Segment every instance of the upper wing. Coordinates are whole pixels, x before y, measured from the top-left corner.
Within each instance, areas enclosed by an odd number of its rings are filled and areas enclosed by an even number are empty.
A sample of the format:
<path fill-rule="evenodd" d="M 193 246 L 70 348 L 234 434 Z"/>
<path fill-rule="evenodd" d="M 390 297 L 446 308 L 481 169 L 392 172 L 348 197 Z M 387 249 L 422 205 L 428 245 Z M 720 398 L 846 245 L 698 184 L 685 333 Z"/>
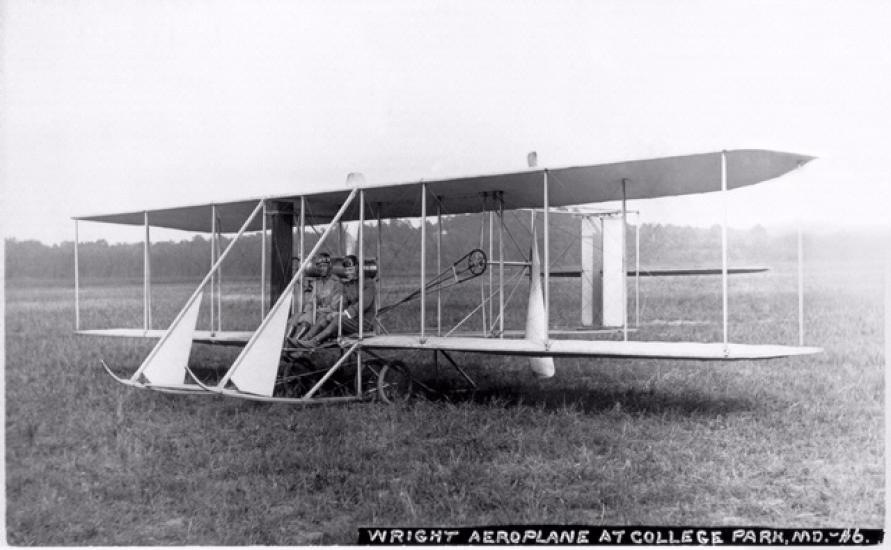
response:
<path fill-rule="evenodd" d="M 542 175 L 548 173 L 550 206 L 556 207 L 619 200 L 623 199 L 623 180 L 627 199 L 632 200 L 717 191 L 721 189 L 721 152 L 552 169 L 533 169 L 516 172 L 426 181 L 431 212 L 437 197 L 443 198 L 448 214 L 475 213 L 484 209 L 481 193 L 502 192 L 505 209 L 543 208 Z M 776 178 L 810 161 L 815 157 L 798 154 L 763 150 L 727 150 L 727 187 L 733 189 Z M 420 181 L 365 187 L 366 203 L 375 205 L 382 218 L 416 217 L 420 215 Z M 211 230 L 211 204 L 147 211 L 151 226 L 206 232 Z M 344 202 L 351 189 L 343 188 L 339 190 L 305 194 L 311 208 L 311 223 L 327 222 Z M 216 204 L 219 225 L 224 233 L 235 231 L 247 218 L 260 199 L 254 199 Z M 85 216 L 76 219 L 143 226 L 145 211 L 127 213 Z M 354 205 L 343 217 L 344 221 L 358 219 L 358 206 Z M 289 202 L 299 200 L 301 194 L 266 198 Z M 247 230 L 259 230 L 262 222 L 258 219 Z"/>

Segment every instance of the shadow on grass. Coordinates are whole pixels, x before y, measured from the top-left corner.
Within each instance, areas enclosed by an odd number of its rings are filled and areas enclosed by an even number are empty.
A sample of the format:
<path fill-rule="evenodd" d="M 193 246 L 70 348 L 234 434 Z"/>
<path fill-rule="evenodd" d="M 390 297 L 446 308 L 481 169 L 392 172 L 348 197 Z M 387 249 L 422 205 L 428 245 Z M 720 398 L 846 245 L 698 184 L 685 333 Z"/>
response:
<path fill-rule="evenodd" d="M 581 378 L 576 385 L 568 386 L 566 380 L 512 381 L 510 373 L 487 373 L 475 368 L 478 388 L 472 391 L 464 381 L 452 376 L 437 374 L 431 364 L 418 364 L 412 373 L 423 388 L 415 388 L 425 399 L 436 402 L 469 403 L 508 408 L 531 407 L 549 411 L 575 410 L 588 414 L 600 414 L 613 411 L 625 413 L 657 416 L 668 415 L 695 417 L 708 417 L 757 410 L 765 404 L 748 399 L 716 395 L 697 389 L 662 389 L 645 384 L 646 387 L 635 387 L 622 383 L 613 386 L 589 385 Z M 195 365 L 192 370 L 206 383 L 215 384 L 225 371 L 206 365 Z M 342 383 L 349 385 L 356 375 L 342 371 Z"/>
<path fill-rule="evenodd" d="M 474 391 L 431 396 L 431 400 L 446 399 L 453 403 L 470 402 L 484 404 L 499 403 L 506 407 L 528 406 L 539 407 L 549 411 L 558 411 L 573 408 L 585 413 L 600 413 L 612 410 L 619 410 L 626 413 L 652 415 L 672 414 L 690 416 L 713 416 L 752 410 L 758 407 L 748 399 L 728 398 L 717 398 L 697 393 L 680 395 L 652 390 L 641 390 L 629 389 L 623 390 L 558 388 L 552 389 L 513 387 L 487 388 Z"/>

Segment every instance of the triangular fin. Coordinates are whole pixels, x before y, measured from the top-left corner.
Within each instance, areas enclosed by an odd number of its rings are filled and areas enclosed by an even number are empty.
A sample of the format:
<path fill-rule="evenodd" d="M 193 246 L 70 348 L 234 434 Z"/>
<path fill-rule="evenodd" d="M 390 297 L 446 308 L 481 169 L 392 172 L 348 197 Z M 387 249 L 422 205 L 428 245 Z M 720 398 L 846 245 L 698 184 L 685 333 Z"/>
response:
<path fill-rule="evenodd" d="M 202 297 L 203 293 L 199 293 L 176 325 L 171 327 L 169 331 L 147 358 L 139 370 L 150 383 L 155 385 L 182 384 L 185 378 L 185 368 L 188 362 Z"/>
<path fill-rule="evenodd" d="M 262 324 L 233 364 L 231 380 L 239 390 L 259 395 L 272 396 L 274 390 L 276 377 L 279 366 L 290 309 L 291 298 L 277 301 L 267 320 Z"/>

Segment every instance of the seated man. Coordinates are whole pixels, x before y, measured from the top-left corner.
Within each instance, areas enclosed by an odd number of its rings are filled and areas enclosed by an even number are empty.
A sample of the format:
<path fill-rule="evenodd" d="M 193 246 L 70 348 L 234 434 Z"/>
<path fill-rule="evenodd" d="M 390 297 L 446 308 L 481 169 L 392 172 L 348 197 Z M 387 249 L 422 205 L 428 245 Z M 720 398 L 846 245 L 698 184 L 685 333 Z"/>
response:
<path fill-rule="evenodd" d="M 374 281 L 369 277 L 364 278 L 363 298 L 361 306 L 359 302 L 359 293 L 358 262 L 356 256 L 349 255 L 344 258 L 342 281 L 342 308 L 339 312 L 330 314 L 325 318 L 320 317 L 317 323 L 305 335 L 305 345 L 315 347 L 326 340 L 336 335 L 340 323 L 343 335 L 356 334 L 359 330 L 359 308 L 362 307 L 364 330 L 370 332 L 373 328 L 373 324 L 375 292 Z"/>
<path fill-rule="evenodd" d="M 289 339 L 301 339 L 313 325 L 314 318 L 313 311 L 315 310 L 316 324 L 325 321 L 328 316 L 338 310 L 341 292 L 341 283 L 332 277 L 331 260 L 329 253 L 321 252 L 314 257 L 314 265 L 317 276 L 313 279 L 307 279 L 304 284 L 304 297 L 302 311 L 297 313 L 290 319 L 288 329 L 286 333 Z M 315 295 L 312 294 L 315 288 Z"/>

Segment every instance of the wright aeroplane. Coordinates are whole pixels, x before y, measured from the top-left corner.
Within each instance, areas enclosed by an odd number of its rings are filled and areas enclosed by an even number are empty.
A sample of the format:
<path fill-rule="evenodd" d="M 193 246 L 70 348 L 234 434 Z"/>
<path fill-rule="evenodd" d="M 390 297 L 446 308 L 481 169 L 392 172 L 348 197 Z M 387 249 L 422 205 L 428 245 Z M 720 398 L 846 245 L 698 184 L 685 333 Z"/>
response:
<path fill-rule="evenodd" d="M 528 169 L 515 172 L 381 185 L 366 185 L 361 174 L 349 174 L 347 185 L 336 190 L 144 211 L 75 217 L 75 285 L 79 296 L 77 241 L 77 224 L 84 221 L 145 226 L 144 316 L 142 328 L 81 329 L 79 297 L 76 301 L 76 333 L 87 335 L 158 339 L 156 345 L 133 373 L 123 377 L 103 363 L 110 376 L 124 385 L 170 393 L 218 395 L 269 402 L 318 403 L 380 398 L 386 402 L 407 397 L 413 385 L 410 366 L 388 356 L 411 350 L 441 355 L 472 384 L 472 380 L 451 356 L 452 351 L 527 357 L 530 369 L 538 377 L 553 377 L 557 357 L 673 359 L 712 361 L 761 360 L 816 353 L 821 349 L 804 346 L 800 331 L 798 345 L 733 343 L 727 337 L 727 276 L 765 270 L 758 267 L 728 267 L 726 225 L 722 227 L 722 266 L 704 269 L 643 270 L 638 263 L 632 270 L 626 257 L 627 200 L 727 191 L 777 178 L 813 160 L 813 156 L 763 150 L 730 150 L 710 153 L 561 168 L 538 168 L 534 152 L 528 156 Z M 723 294 L 723 339 L 716 342 L 641 341 L 629 339 L 628 277 L 694 275 L 721 274 Z M 151 319 L 150 227 L 159 227 L 211 234 L 211 268 L 167 328 L 154 330 Z M 360 307 L 337 313 L 337 331 L 327 342 L 307 344 L 289 337 L 290 319 L 316 298 L 305 290 L 315 276 L 313 258 L 333 249 L 333 240 L 351 242 L 353 250 L 336 250 L 332 269 L 340 275 L 357 260 L 353 283 L 360 305 L 369 302 L 363 293 L 376 292 L 373 308 Z M 246 233 L 262 234 L 261 323 L 251 331 L 222 330 L 220 268 L 235 243 Z M 392 275 L 381 270 L 381 220 L 419 219 L 420 268 L 412 288 L 394 304 L 381 304 L 381 281 Z M 488 221 L 488 251 L 475 247 L 443 268 L 440 247 L 443 216 L 478 215 L 483 229 Z M 581 265 L 569 268 L 551 266 L 551 216 L 568 214 L 580 217 Z M 551 279 L 560 276 L 580 279 L 580 325 L 568 328 L 553 326 L 551 312 Z M 195 343 L 243 347 L 224 374 L 213 382 L 200 379 L 188 364 Z M 441 290 L 487 276 L 489 285 L 481 285 L 478 299 L 455 326 L 443 326 Z M 381 318 L 393 308 L 418 308 L 416 329 L 388 330 Z M 518 285 L 527 284 L 525 323 L 507 322 L 511 299 Z M 506 211 L 520 212 L 531 220 L 528 235 L 510 236 L 504 227 Z M 436 264 L 428 260 L 428 218 L 437 219 Z M 198 330 L 199 311 L 209 288 L 210 326 Z M 377 249 L 372 259 L 364 235 L 369 230 L 377 232 Z M 621 209 L 593 210 L 591 204 L 621 201 Z M 481 315 L 483 330 L 467 330 L 467 319 Z M 307 252 L 305 239 L 308 230 L 317 232 L 316 242 Z M 507 259 L 505 242 L 523 254 Z M 223 251 L 219 243 L 223 234 L 231 238 Z M 801 288 L 799 279 L 799 321 L 801 325 Z"/>

